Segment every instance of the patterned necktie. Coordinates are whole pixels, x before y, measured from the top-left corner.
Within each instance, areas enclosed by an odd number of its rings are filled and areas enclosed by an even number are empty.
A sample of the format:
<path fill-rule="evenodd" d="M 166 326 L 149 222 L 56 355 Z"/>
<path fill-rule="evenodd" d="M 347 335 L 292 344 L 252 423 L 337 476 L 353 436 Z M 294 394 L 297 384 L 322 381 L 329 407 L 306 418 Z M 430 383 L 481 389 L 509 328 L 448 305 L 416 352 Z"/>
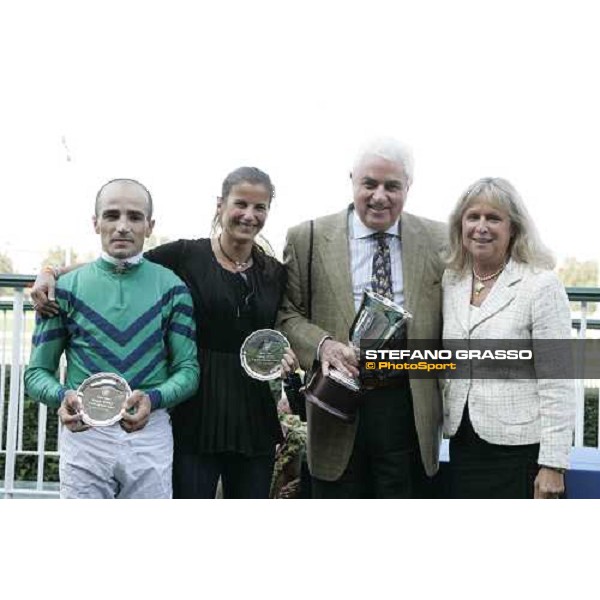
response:
<path fill-rule="evenodd" d="M 379 232 L 373 235 L 377 242 L 377 247 L 373 256 L 371 283 L 372 290 L 393 301 L 393 291 L 391 269 L 391 264 L 390 251 L 388 243 L 388 234 L 383 232 Z"/>

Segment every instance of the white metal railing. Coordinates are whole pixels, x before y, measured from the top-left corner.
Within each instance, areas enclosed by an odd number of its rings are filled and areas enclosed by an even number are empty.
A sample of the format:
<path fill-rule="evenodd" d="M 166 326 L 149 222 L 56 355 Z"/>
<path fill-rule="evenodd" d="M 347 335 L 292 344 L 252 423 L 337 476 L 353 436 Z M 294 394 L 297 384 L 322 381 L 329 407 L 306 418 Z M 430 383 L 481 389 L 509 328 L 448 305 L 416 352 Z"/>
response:
<path fill-rule="evenodd" d="M 48 431 L 48 408 L 42 404 L 34 404 L 26 401 L 23 378 L 31 347 L 31 336 L 34 325 L 34 315 L 29 302 L 26 302 L 24 289 L 34 278 L 30 276 L 8 276 L 0 275 L 0 288 L 13 287 L 13 300 L 0 301 L 0 455 L 4 460 L 4 470 L 0 474 L 0 497 L 8 498 L 19 497 L 55 497 L 59 494 L 57 484 L 46 480 L 46 460 L 51 457 L 59 458 L 59 426 L 57 417 L 53 415 L 54 425 L 58 432 L 51 449 L 45 449 Z M 32 457 L 28 466 L 29 473 L 35 473 L 35 480 L 23 480 L 16 471 L 19 461 L 28 460 L 24 457 Z M 37 429 L 36 436 L 25 429 L 26 420 L 34 422 Z M 31 410 L 37 412 L 36 419 L 26 419 Z M 64 381 L 64 363 L 61 368 L 61 377 Z M 33 439 L 26 439 L 26 432 Z"/>
<path fill-rule="evenodd" d="M 26 402 L 23 381 L 24 371 L 29 357 L 34 318 L 30 303 L 25 298 L 24 287 L 33 281 L 33 276 L 14 276 L 0 275 L 0 287 L 11 287 L 15 290 L 12 301 L 0 302 L 0 457 L 5 457 L 4 482 L 0 470 L 0 497 L 11 498 L 18 496 L 58 497 L 57 484 L 45 480 L 46 458 L 59 456 L 60 425 L 55 414 L 48 415 L 47 407 L 42 404 L 36 405 Z M 569 299 L 581 303 L 581 315 L 573 321 L 577 336 L 584 340 L 592 332 L 600 335 L 600 321 L 588 319 L 589 302 L 600 303 L 600 288 L 568 288 Z M 596 401 L 600 402 L 600 381 L 577 381 L 577 407 L 574 446 L 584 446 L 584 426 L 585 416 L 584 396 L 586 388 L 595 390 Z M 17 459 L 28 456 L 37 457 L 37 466 L 35 480 L 25 482 L 16 475 Z M 26 410 L 37 410 L 35 446 L 27 445 L 25 438 Z M 57 432 L 56 438 L 51 440 L 52 449 L 46 450 L 46 445 L 50 419 L 54 419 Z M 60 368 L 60 377 L 64 382 L 65 366 L 63 361 Z M 8 406 L 6 402 L 8 373 L 10 376 L 10 384 L 8 392 Z M 600 433 L 600 405 L 598 415 L 598 430 Z M 596 443 L 600 449 L 600 434 Z"/>
<path fill-rule="evenodd" d="M 591 302 L 596 306 L 600 301 L 600 288 L 568 288 L 569 299 L 580 304 L 580 317 L 573 320 L 574 328 L 577 332 L 577 337 L 582 340 L 586 339 L 592 333 L 598 334 L 600 327 L 600 321 L 588 318 Z M 575 447 L 584 447 L 585 413 L 585 396 L 586 390 L 595 390 L 595 398 L 597 405 L 597 416 L 596 431 L 598 432 L 596 445 L 600 450 L 600 380 L 583 380 L 575 380 L 576 388 L 576 412 L 574 442 Z"/>

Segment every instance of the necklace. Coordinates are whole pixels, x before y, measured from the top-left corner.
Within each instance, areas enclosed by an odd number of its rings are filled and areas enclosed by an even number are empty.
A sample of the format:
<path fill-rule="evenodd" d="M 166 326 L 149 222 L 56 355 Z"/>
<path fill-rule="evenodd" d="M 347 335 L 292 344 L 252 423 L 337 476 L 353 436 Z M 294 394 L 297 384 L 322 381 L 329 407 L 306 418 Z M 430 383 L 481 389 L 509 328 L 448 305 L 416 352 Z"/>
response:
<path fill-rule="evenodd" d="M 235 260 L 228 255 L 225 251 L 222 245 L 221 241 L 221 237 L 219 234 L 218 239 L 218 243 L 220 250 L 226 259 L 230 261 L 234 265 L 237 270 L 245 270 L 250 264 L 251 252 L 245 261 L 239 261 Z"/>
<path fill-rule="evenodd" d="M 477 273 L 473 266 L 473 274 L 476 280 L 477 280 L 474 286 L 475 295 L 479 296 L 480 294 L 486 287 L 484 283 L 485 282 L 495 278 L 505 269 L 506 263 L 503 263 L 501 267 L 495 272 L 491 274 L 486 276 L 482 276 Z"/>

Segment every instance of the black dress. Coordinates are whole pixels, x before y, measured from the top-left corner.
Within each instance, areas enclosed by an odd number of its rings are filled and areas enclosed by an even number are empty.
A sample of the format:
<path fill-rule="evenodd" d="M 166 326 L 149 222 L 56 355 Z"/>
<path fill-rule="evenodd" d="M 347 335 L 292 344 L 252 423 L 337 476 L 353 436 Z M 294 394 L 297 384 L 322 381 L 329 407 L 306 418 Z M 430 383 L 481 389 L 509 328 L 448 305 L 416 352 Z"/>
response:
<path fill-rule="evenodd" d="M 253 265 L 242 274 L 230 272 L 221 266 L 214 255 L 209 238 L 196 240 L 181 240 L 163 245 L 146 253 L 147 258 L 172 270 L 188 285 L 193 299 L 197 332 L 198 359 L 200 366 L 200 386 L 197 396 L 177 406 L 172 415 L 173 429 L 176 452 L 191 454 L 237 453 L 249 457 L 271 455 L 276 445 L 283 440 L 275 403 L 268 384 L 251 378 L 243 371 L 240 361 L 240 347 L 246 337 L 255 330 L 273 327 L 285 284 L 285 270 L 279 262 L 256 249 L 253 250 Z"/>

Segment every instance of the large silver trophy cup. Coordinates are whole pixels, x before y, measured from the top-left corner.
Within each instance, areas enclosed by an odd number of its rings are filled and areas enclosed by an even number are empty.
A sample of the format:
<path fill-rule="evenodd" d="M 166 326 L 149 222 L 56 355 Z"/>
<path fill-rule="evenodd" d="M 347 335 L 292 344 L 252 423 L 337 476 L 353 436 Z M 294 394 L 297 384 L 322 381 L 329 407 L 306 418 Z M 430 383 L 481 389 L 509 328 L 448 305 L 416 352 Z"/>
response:
<path fill-rule="evenodd" d="M 376 292 L 364 290 L 362 302 L 349 332 L 349 342 L 359 357 L 361 341 L 368 344 L 368 348 L 376 350 L 384 349 L 392 342 L 406 337 L 406 322 L 413 316 L 404 308 Z M 353 422 L 362 398 L 363 392 L 359 378 L 349 378 L 338 370 L 330 369 L 328 376 L 323 376 L 320 365 L 312 375 L 311 379 L 303 391 L 307 400 L 329 413 L 347 422 Z"/>

